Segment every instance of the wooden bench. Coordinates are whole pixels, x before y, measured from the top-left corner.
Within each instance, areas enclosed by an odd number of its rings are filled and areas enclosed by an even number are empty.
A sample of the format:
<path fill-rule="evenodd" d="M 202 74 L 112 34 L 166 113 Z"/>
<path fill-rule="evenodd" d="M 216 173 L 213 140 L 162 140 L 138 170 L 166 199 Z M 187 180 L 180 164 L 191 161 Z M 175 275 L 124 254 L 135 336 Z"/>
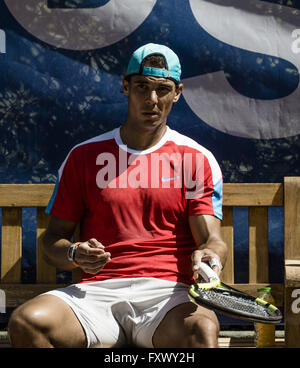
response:
<path fill-rule="evenodd" d="M 224 184 L 224 197 L 223 206 L 224 219 L 222 223 L 222 235 L 229 249 L 227 262 L 222 275 L 222 281 L 255 296 L 258 287 L 271 286 L 276 302 L 276 306 L 284 306 L 284 326 L 285 338 L 280 340 L 280 346 L 291 347 L 300 347 L 300 202 L 300 177 L 285 177 L 283 183 L 246 183 Z M 0 290 L 4 290 L 6 297 L 6 306 L 14 308 L 29 299 L 45 291 L 63 286 L 56 283 L 56 269 L 45 262 L 41 253 L 41 237 L 50 218 L 44 211 L 54 188 L 54 184 L 0 184 L 0 205 L 2 211 L 1 269 Z M 284 206 L 284 263 L 284 279 L 282 283 L 274 284 L 269 283 L 268 218 L 268 210 L 270 206 Z M 234 234 L 233 207 L 248 206 L 249 242 L 249 282 L 244 284 L 235 284 L 234 255 Z M 37 251 L 36 270 L 36 282 L 32 284 L 21 284 L 22 237 L 22 211 L 24 207 L 37 207 L 36 232 L 36 247 Z M 72 281 L 77 282 L 79 275 L 77 269 L 72 274 Z M 227 338 L 225 346 L 231 346 Z"/>

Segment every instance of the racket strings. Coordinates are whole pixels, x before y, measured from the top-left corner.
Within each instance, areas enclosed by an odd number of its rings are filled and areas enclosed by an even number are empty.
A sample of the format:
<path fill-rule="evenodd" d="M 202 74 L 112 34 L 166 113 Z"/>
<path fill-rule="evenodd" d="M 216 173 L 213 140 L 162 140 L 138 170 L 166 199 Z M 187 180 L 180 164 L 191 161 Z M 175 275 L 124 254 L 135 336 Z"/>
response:
<path fill-rule="evenodd" d="M 218 305 L 219 307 L 224 308 L 230 310 L 235 310 L 240 312 L 244 312 L 248 314 L 252 314 L 259 315 L 263 317 L 267 317 L 272 315 L 272 311 L 270 311 L 266 308 L 252 300 L 246 299 L 237 295 L 233 295 L 226 291 L 215 288 L 208 290 L 198 288 L 197 293 L 199 297 L 208 302 L 212 302 L 214 305 Z"/>

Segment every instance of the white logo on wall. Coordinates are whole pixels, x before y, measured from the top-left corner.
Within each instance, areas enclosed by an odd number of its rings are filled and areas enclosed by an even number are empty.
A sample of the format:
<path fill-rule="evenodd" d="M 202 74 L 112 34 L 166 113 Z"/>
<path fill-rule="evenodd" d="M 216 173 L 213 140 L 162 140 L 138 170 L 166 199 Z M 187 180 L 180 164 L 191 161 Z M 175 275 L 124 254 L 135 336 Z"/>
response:
<path fill-rule="evenodd" d="M 279 99 L 267 100 L 249 98 L 240 94 L 230 86 L 223 71 L 212 73 L 190 78 L 184 80 L 185 87 L 183 94 L 190 108 L 207 124 L 225 133 L 240 137 L 262 139 L 281 138 L 300 134 L 299 114 L 300 86 L 294 92 L 287 96 Z M 300 70 L 300 58 L 291 49 L 291 34 L 299 24 L 300 20 L 299 12 L 292 8 L 267 2 L 255 0 L 242 1 L 238 0 L 190 0 L 191 8 L 196 19 L 202 28 L 216 39 L 235 47 L 252 52 L 270 55 L 269 60 L 270 66 L 275 69 L 279 62 L 278 57 L 290 62 Z M 288 73 L 295 73 L 293 69 L 284 71 Z M 261 63 L 262 59 L 258 56 L 256 62 Z"/>
<path fill-rule="evenodd" d="M 157 0 L 139 0 L 137 5 L 137 0 L 111 0 L 104 5 L 96 8 L 76 9 L 50 9 L 47 5 L 47 0 L 5 0 L 7 7 L 19 23 L 29 32 L 39 39 L 49 44 L 54 46 L 72 50 L 89 50 L 102 48 L 115 43 L 126 37 L 134 31 L 137 27 L 141 25 L 151 12 Z"/>
<path fill-rule="evenodd" d="M 4 31 L 0 29 L 0 53 L 6 53 L 6 35 Z"/>
<path fill-rule="evenodd" d="M 292 136 L 300 134 L 299 116 L 300 112 L 300 85 L 291 93 L 283 98 L 269 100 L 245 97 L 230 86 L 222 70 L 182 80 L 185 86 L 183 95 L 191 110 L 205 123 L 220 131 L 234 136 L 258 139 L 272 139 Z M 46 0 L 5 0 L 7 7 L 19 23 L 29 32 L 39 39 L 54 46 L 72 50 L 86 50 L 99 49 L 113 44 L 125 38 L 138 28 L 150 14 L 157 0 L 139 0 L 138 5 L 136 0 L 111 0 L 101 7 L 89 9 L 49 9 Z M 194 17 L 202 28 L 218 41 L 240 49 L 269 56 L 269 67 L 276 68 L 280 63 L 279 58 L 289 61 L 300 71 L 300 59 L 297 54 L 300 50 L 300 38 L 292 42 L 291 35 L 298 38 L 298 33 L 293 32 L 299 25 L 300 17 L 294 8 L 257 0 L 189 0 Z M 284 73 L 299 76 L 297 70 L 287 68 Z M 263 63 L 259 54 L 256 60 L 257 64 Z"/>

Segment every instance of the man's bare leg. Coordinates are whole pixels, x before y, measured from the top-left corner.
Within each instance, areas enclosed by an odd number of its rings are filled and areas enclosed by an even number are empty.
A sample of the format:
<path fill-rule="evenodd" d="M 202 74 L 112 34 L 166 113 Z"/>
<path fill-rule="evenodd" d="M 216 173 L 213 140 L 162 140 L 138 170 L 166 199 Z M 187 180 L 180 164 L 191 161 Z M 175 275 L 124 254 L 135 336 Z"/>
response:
<path fill-rule="evenodd" d="M 155 348 L 209 348 L 218 347 L 218 343 L 219 323 L 214 312 L 203 307 L 190 303 L 185 303 L 177 306 L 168 312 L 156 330 L 153 337 L 153 343 Z"/>
<path fill-rule="evenodd" d="M 71 308 L 64 301 L 57 297 L 52 295 L 41 295 L 23 304 L 14 311 L 9 321 L 8 330 L 10 341 L 13 347 L 38 347 L 42 348 L 59 347 L 86 347 L 87 343 L 84 331 L 80 323 Z"/>

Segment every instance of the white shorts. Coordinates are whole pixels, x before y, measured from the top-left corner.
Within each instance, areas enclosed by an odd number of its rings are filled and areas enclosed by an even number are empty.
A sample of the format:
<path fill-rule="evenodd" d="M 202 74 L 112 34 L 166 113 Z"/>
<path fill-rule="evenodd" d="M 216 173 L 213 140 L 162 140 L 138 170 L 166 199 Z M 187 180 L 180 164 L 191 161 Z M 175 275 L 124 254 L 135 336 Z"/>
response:
<path fill-rule="evenodd" d="M 63 300 L 71 307 L 81 324 L 86 334 L 87 342 L 88 347 L 98 346 L 107 347 L 120 347 L 124 345 L 132 344 L 139 347 L 153 348 L 152 338 L 156 329 L 168 311 L 182 303 L 191 302 L 188 296 L 188 285 L 180 283 L 152 278 L 129 278 L 125 279 L 114 279 L 97 282 L 76 284 L 63 288 L 54 290 L 46 293 L 57 296 Z"/>

